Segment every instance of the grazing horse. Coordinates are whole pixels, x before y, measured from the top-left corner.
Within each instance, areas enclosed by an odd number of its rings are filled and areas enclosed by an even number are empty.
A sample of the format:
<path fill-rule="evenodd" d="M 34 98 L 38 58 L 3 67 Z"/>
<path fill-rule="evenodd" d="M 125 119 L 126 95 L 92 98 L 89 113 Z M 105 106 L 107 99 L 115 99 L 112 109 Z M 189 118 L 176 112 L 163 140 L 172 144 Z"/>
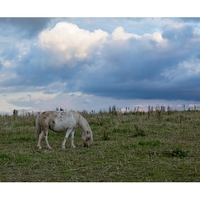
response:
<path fill-rule="evenodd" d="M 66 131 L 66 135 L 65 136 L 62 144 L 62 148 L 65 149 L 65 145 L 68 137 L 71 133 L 71 147 L 75 149 L 74 140 L 74 133 L 76 128 L 79 128 L 82 132 L 82 138 L 84 146 L 85 147 L 89 147 L 90 144 L 93 140 L 93 135 L 90 127 L 88 123 L 85 118 L 78 113 L 72 110 L 67 112 L 49 111 L 44 112 L 36 117 L 36 136 L 38 140 L 38 142 L 37 146 L 39 149 L 43 148 L 41 146 L 41 140 L 43 136 L 45 137 L 47 148 L 52 149 L 48 141 L 48 129 L 50 129 L 55 132 L 62 132 Z"/>

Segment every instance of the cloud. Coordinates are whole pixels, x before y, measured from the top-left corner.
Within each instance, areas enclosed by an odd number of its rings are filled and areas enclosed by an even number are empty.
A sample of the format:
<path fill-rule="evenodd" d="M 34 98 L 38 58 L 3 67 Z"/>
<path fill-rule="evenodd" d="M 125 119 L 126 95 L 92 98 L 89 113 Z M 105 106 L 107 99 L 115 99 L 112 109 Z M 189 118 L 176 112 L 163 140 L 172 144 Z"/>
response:
<path fill-rule="evenodd" d="M 124 28 L 120 26 L 121 27 L 117 27 L 113 32 L 112 35 L 112 39 L 115 40 L 126 40 L 133 37 L 137 38 L 141 38 L 137 35 L 135 34 L 126 33 L 124 32 Z"/>
<path fill-rule="evenodd" d="M 49 30 L 45 30 L 40 33 L 39 38 L 39 44 L 42 50 L 46 52 L 48 52 L 55 58 L 58 63 L 59 67 L 62 63 L 66 63 L 69 66 L 75 66 L 77 62 L 78 62 L 90 59 L 94 51 L 98 51 L 98 49 L 102 43 L 106 38 L 108 34 L 105 32 L 99 29 L 92 32 L 82 29 L 80 29 L 77 25 L 65 22 L 61 22 L 56 24 L 56 25 L 53 29 Z"/>
<path fill-rule="evenodd" d="M 0 63 L 1 91 L 18 92 L 22 91 L 31 94 L 32 103 L 36 101 L 30 91 L 38 92 L 47 95 L 55 95 L 52 101 L 57 102 L 59 95 L 63 98 L 70 98 L 69 105 L 73 105 L 74 98 L 75 99 L 85 105 L 96 104 L 89 97 L 90 95 L 108 98 L 119 99 L 165 99 L 170 100 L 174 99 L 195 100 L 200 100 L 199 90 L 200 78 L 199 54 L 200 50 L 200 33 L 198 28 L 183 20 L 175 19 L 158 19 L 142 18 L 138 20 L 134 19 L 124 20 L 110 24 L 106 24 L 106 31 L 103 25 L 107 19 L 96 19 L 100 22 L 99 28 L 95 24 L 95 19 L 85 22 L 81 25 L 64 21 L 47 27 L 49 20 L 44 20 L 41 24 L 37 25 L 37 20 L 32 22 L 32 28 L 36 25 L 37 29 L 34 34 L 39 36 L 31 39 L 15 41 L 10 45 L 3 48 L 0 54 Z M 20 105 L 25 104 L 26 100 L 15 99 L 10 103 L 15 103 L 20 102 Z M 21 22 L 15 25 L 10 22 L 11 26 L 23 28 Z M 31 29 L 28 25 L 23 31 L 30 31 Z M 117 19 L 108 19 L 109 22 L 117 21 Z M 90 24 L 97 29 L 87 28 Z M 152 26 L 148 31 L 147 26 Z"/>
<path fill-rule="evenodd" d="M 178 25 L 180 26 L 175 26 L 167 28 L 163 33 L 163 35 L 162 33 L 163 38 L 167 39 L 173 42 L 182 42 L 184 39 L 185 43 L 188 39 L 189 40 L 194 37 L 194 32 L 193 28 L 189 25 Z"/>
<path fill-rule="evenodd" d="M 82 91 L 95 94 L 101 96 L 109 96 L 115 98 L 134 99 L 132 98 L 157 99 L 185 99 L 200 100 L 199 89 L 197 80 L 199 77 L 199 58 L 195 55 L 199 50 L 199 34 L 189 26 L 181 26 L 177 27 L 169 27 L 161 33 L 157 32 L 152 34 L 148 34 L 138 37 L 133 37 L 129 34 L 125 39 L 121 28 L 120 33 L 123 40 L 107 42 L 101 52 L 101 57 L 102 61 L 97 73 L 90 74 L 92 81 L 87 81 L 82 84 Z M 166 76 L 165 72 L 172 72 L 173 76 Z M 192 60 L 195 56 L 195 64 Z M 192 81 L 194 87 L 190 87 Z"/>
<path fill-rule="evenodd" d="M 0 18 L 1 32 L 1 34 L 5 36 L 7 35 L 11 35 L 16 34 L 21 38 L 31 38 L 37 36 L 39 32 L 46 28 L 51 19 L 49 18 Z"/>

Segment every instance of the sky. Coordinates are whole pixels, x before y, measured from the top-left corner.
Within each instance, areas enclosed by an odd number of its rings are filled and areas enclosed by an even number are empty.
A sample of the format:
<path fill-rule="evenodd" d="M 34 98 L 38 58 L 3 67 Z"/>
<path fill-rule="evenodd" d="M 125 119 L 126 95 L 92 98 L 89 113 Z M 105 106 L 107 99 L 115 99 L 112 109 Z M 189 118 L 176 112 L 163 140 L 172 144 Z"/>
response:
<path fill-rule="evenodd" d="M 91 111 L 108 110 L 109 106 L 116 105 L 119 110 L 128 107 L 131 111 L 136 107 L 146 110 L 148 106 L 169 106 L 176 109 L 182 109 L 184 104 L 187 108 L 200 104 L 200 17 L 148 17 L 134 17 L 116 16 L 106 17 L 102 16 L 98 17 L 63 17 L 59 16 L 53 17 L 26 17 L 12 16 L 0 17 L 0 113 L 12 113 L 14 108 L 22 112 L 53 110 L 59 107 L 68 110 L 72 109 L 80 111 L 84 110 Z"/>

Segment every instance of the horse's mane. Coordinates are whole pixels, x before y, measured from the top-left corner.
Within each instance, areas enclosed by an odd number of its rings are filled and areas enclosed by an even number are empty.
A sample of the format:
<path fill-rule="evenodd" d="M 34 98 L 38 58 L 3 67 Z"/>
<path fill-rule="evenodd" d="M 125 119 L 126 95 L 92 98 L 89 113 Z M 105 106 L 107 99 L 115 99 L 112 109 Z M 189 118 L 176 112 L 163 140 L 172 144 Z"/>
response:
<path fill-rule="evenodd" d="M 93 134 L 90 126 L 87 121 L 82 115 L 77 112 L 73 110 L 70 111 L 72 112 L 75 119 L 77 123 L 78 125 L 79 123 L 80 128 L 84 129 L 84 133 L 85 132 L 89 129 L 89 130 L 91 133 L 91 139 L 93 142 Z"/>
<path fill-rule="evenodd" d="M 73 110 L 70 111 L 72 112 L 75 119 L 77 123 L 78 124 L 82 126 L 83 126 L 84 122 L 87 126 L 88 125 L 89 128 L 89 125 L 87 121 L 82 115 L 77 112 Z"/>

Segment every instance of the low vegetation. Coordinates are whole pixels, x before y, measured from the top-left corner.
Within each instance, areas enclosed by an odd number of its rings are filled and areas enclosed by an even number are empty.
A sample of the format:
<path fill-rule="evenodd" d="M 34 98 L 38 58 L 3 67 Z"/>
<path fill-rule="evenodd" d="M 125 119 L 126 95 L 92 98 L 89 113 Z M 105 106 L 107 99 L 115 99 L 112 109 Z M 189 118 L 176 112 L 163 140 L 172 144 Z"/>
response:
<path fill-rule="evenodd" d="M 200 140 L 200 111 L 182 111 L 160 112 L 152 111 L 154 112 L 143 113 L 135 112 L 122 114 L 101 112 L 97 114 L 83 114 L 88 121 L 93 131 L 94 137 L 94 144 L 89 148 L 84 148 L 81 139 L 81 133 L 78 129 L 75 133 L 75 144 L 77 148 L 71 150 L 69 138 L 66 144 L 66 150 L 62 150 L 61 145 L 65 134 L 60 134 L 49 131 L 49 142 L 53 149 L 48 151 L 44 139 L 42 142 L 42 151 L 36 148 L 37 141 L 35 135 L 35 120 L 36 116 L 32 115 L 26 116 L 0 116 L 0 181 L 4 182 L 101 182 L 195 182 L 200 181 L 200 158 L 199 154 Z"/>

